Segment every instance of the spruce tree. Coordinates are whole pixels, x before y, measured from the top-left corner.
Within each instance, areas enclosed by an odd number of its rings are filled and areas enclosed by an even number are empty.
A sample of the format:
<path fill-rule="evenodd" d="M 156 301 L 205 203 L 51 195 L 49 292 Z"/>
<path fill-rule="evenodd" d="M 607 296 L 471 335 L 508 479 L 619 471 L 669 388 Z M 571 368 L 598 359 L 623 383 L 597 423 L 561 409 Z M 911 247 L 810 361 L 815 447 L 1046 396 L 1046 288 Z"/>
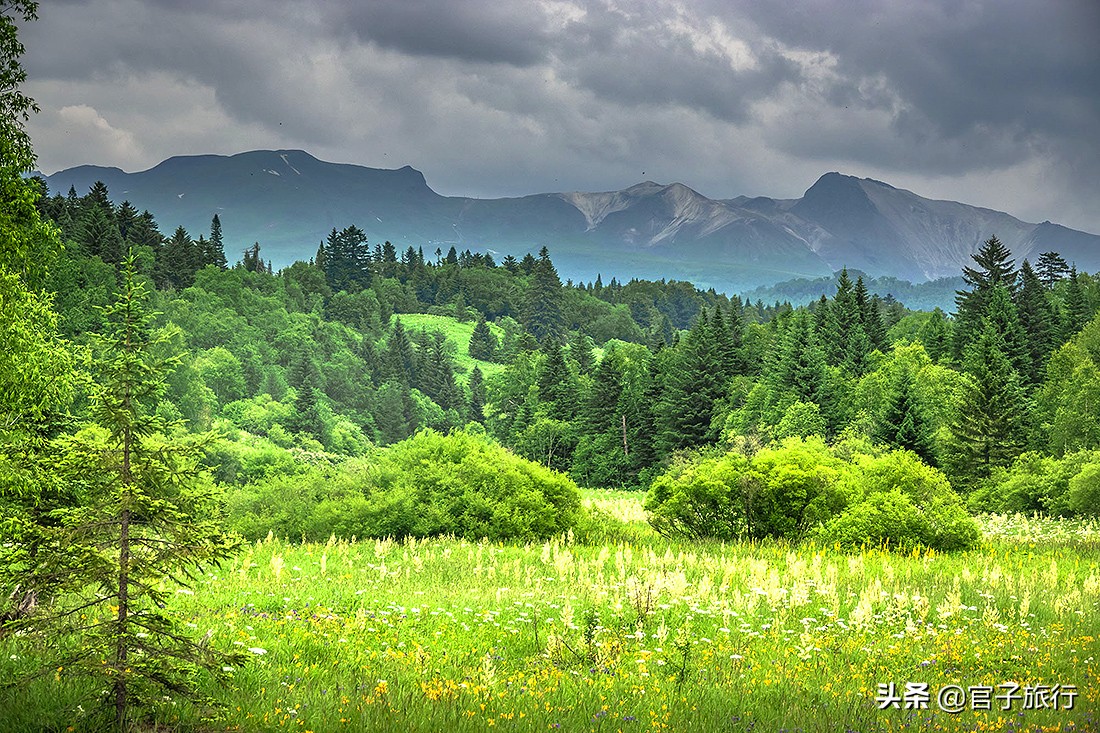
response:
<path fill-rule="evenodd" d="M 108 264 L 120 266 L 123 259 L 123 240 L 113 219 L 104 207 L 97 204 L 87 207 L 81 221 L 81 243 L 88 254 L 98 257 Z"/>
<path fill-rule="evenodd" d="M 942 310 L 936 307 L 927 321 L 921 327 L 918 333 L 918 337 L 923 344 L 930 358 L 935 362 L 940 362 L 951 357 L 952 347 L 951 326 Z"/>
<path fill-rule="evenodd" d="M 991 293 L 998 286 L 1007 288 L 1010 294 L 1015 292 L 1017 277 L 1011 253 L 995 236 L 991 236 L 972 257 L 977 267 L 964 267 L 963 280 L 971 289 L 956 291 L 956 309 L 953 350 L 955 358 L 961 361 L 967 346 L 975 340 L 981 331 Z"/>
<path fill-rule="evenodd" d="M 720 395 L 721 386 L 718 380 L 715 352 L 710 325 L 705 311 L 701 311 L 692 329 L 675 346 L 668 350 L 669 356 L 662 360 L 661 376 L 665 389 L 657 408 L 659 427 L 657 442 L 662 452 L 666 454 L 674 450 L 702 445 L 711 437 L 711 427 L 716 401 Z"/>
<path fill-rule="evenodd" d="M 563 421 L 573 419 L 575 410 L 576 391 L 573 377 L 565 360 L 562 347 L 556 340 L 550 339 L 541 348 L 546 357 L 538 376 L 538 398 L 546 407 L 547 413 L 550 418 Z"/>
<path fill-rule="evenodd" d="M 1072 266 L 1065 292 L 1065 322 L 1062 336 L 1064 340 L 1068 340 L 1078 333 L 1092 318 L 1093 313 L 1081 284 L 1076 268 Z"/>
<path fill-rule="evenodd" d="M 1049 251 L 1040 254 L 1035 267 L 1035 272 L 1039 280 L 1048 290 L 1052 290 L 1057 283 L 1065 279 L 1070 273 L 1070 266 L 1058 252 Z"/>
<path fill-rule="evenodd" d="M 533 262 L 530 282 L 528 286 L 524 324 L 529 332 L 541 343 L 549 339 L 560 340 L 565 334 L 565 326 L 562 311 L 563 294 L 561 282 L 557 272 L 550 259 L 547 247 L 542 247 L 538 261 Z"/>
<path fill-rule="evenodd" d="M 499 347 L 496 337 L 482 315 L 472 332 L 468 348 L 468 354 L 472 358 L 484 361 L 495 361 Z"/>
<path fill-rule="evenodd" d="M 1024 450 L 1027 428 L 1027 402 L 1018 374 L 1005 350 L 1004 339 L 995 327 L 987 321 L 977 339 L 965 349 L 964 368 L 968 377 L 956 415 L 950 427 L 952 449 L 945 461 L 964 485 L 973 486 L 975 482 L 988 478 L 995 467 L 1007 465 Z"/>
<path fill-rule="evenodd" d="M 471 372 L 469 380 L 469 390 L 470 394 L 468 414 L 470 420 L 480 423 L 485 423 L 484 407 L 487 399 L 483 376 L 479 368 L 476 365 Z"/>
<path fill-rule="evenodd" d="M 222 270 L 226 270 L 227 262 L 225 255 L 224 244 L 221 221 L 218 214 L 214 214 L 211 223 L 211 235 L 209 241 L 209 251 L 208 264 L 213 264 Z"/>
<path fill-rule="evenodd" d="M 1055 345 L 1058 322 L 1058 315 L 1051 301 L 1049 292 L 1027 260 L 1024 260 L 1020 273 L 1020 287 L 1017 292 L 1016 303 L 1020 326 L 1024 336 L 1024 346 L 1026 354 L 1026 363 L 1021 375 L 1027 384 L 1034 385 L 1042 380 L 1045 370 L 1045 362 Z"/>
<path fill-rule="evenodd" d="M 391 380 L 408 388 L 416 384 L 416 356 L 411 342 L 399 318 L 395 318 L 393 327 L 387 340 L 385 352 L 383 358 L 383 371 L 387 380 Z"/>
<path fill-rule="evenodd" d="M 230 557 L 237 547 L 216 522 L 216 503 L 211 483 L 203 478 L 199 463 L 214 434 L 180 437 L 177 429 L 157 415 L 156 406 L 166 389 L 165 376 L 178 359 L 160 357 L 169 335 L 153 328 L 153 317 L 146 308 L 144 288 L 137 282 L 133 256 L 124 261 L 122 289 L 116 301 L 105 310 L 108 332 L 93 339 L 95 381 L 90 383 L 91 414 L 97 427 L 66 439 L 62 469 L 87 498 L 80 506 L 56 510 L 57 525 L 42 530 L 53 534 L 55 554 L 25 569 L 40 581 L 48 579 L 58 601 L 27 624 L 27 631 L 57 639 L 67 635 L 80 641 L 59 648 L 58 673 L 92 676 L 100 681 L 117 730 L 128 729 L 138 723 L 138 709 L 168 693 L 193 697 L 194 670 L 204 668 L 214 672 L 241 659 L 216 653 L 206 640 L 194 641 L 178 621 L 164 611 L 174 585 L 194 579 L 194 570 Z"/>
<path fill-rule="evenodd" d="M 576 365 L 579 374 L 587 374 L 591 372 L 595 364 L 594 345 L 592 339 L 581 331 L 577 331 L 569 341 L 569 357 Z"/>
<path fill-rule="evenodd" d="M 930 426 L 915 402 L 912 376 L 902 373 L 895 382 L 883 416 L 876 431 L 877 439 L 894 448 L 910 450 L 917 454 L 922 460 L 930 465 L 938 465 L 933 445 Z"/>

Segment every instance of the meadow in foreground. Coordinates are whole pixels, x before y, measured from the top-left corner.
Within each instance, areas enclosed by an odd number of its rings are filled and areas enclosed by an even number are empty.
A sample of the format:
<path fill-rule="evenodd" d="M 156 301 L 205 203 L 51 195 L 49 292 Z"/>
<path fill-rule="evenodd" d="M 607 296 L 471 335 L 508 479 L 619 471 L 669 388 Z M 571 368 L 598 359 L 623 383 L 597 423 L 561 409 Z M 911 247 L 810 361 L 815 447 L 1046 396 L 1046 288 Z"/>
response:
<path fill-rule="evenodd" d="M 204 710 L 166 700 L 157 716 L 168 728 L 248 731 L 439 730 L 706 731 L 1095 730 L 1100 701 L 1100 551 L 1096 526 L 1004 517 L 985 518 L 986 540 L 980 550 L 952 555 L 929 553 L 894 554 L 870 547 L 857 555 L 809 545 L 680 543 L 654 536 L 642 523 L 639 495 L 591 491 L 588 500 L 630 522 L 622 537 L 565 537 L 542 544 L 504 545 L 453 540 L 345 542 L 298 545 L 272 538 L 247 547 L 237 560 L 175 594 L 172 609 L 219 647 L 247 650 L 249 663 L 231 671 L 229 687 L 207 689 L 228 708 L 217 722 L 203 722 Z M 94 730 L 95 722 L 75 708 L 91 691 L 59 670 L 17 701 L 3 701 L 4 730 Z M 942 712 L 936 694 L 943 685 L 987 685 L 1003 696 L 1008 682 L 1022 687 L 1010 710 L 995 696 L 988 711 Z M 926 709 L 878 709 L 879 685 L 893 682 L 900 693 L 907 683 L 928 683 L 931 699 Z M 1024 687 L 1075 685 L 1073 710 L 1025 710 Z M 30 663 L 17 639 L 1 641 L 4 662 L 11 670 Z"/>

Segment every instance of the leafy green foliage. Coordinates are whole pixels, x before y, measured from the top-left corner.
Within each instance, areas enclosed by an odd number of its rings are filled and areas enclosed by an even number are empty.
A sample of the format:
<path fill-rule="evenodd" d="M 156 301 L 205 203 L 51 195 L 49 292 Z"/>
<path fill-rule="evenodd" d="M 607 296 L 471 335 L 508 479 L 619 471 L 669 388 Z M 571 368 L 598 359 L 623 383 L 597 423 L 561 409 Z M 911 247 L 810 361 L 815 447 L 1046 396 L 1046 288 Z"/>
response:
<path fill-rule="evenodd" d="M 41 517 L 27 514 L 16 519 L 16 534 L 20 539 L 2 565 L 13 573 L 18 588 L 49 589 L 50 597 L 42 612 L 16 622 L 19 629 L 36 634 L 76 633 L 81 640 L 78 648 L 62 651 L 61 666 L 98 678 L 107 687 L 117 729 L 135 720 L 135 710 L 150 703 L 159 690 L 189 694 L 195 668 L 216 669 L 224 657 L 188 637 L 164 610 L 168 596 L 164 581 L 186 579 L 195 567 L 226 558 L 236 549 L 235 541 L 225 537 L 218 522 L 213 487 L 203 478 L 197 465 L 210 435 L 175 436 L 154 408 L 166 390 L 165 375 L 173 360 L 157 357 L 156 350 L 166 337 L 154 330 L 141 285 L 136 282 L 132 257 L 127 262 L 122 293 L 106 314 L 109 330 L 94 341 L 94 376 L 89 395 L 94 424 L 60 441 L 64 479 L 79 487 L 82 501 L 75 507 L 59 507 Z"/>
<path fill-rule="evenodd" d="M 229 508 L 234 528 L 250 539 L 259 539 L 271 531 L 283 537 L 323 540 L 331 534 L 344 537 L 421 537 L 453 535 L 470 539 L 521 540 L 545 539 L 573 527 L 583 516 L 577 487 L 567 477 L 516 456 L 473 432 L 457 432 L 447 435 L 427 430 L 371 456 L 330 469 L 314 468 L 301 475 L 286 475 L 258 481 L 229 494 Z"/>
<path fill-rule="evenodd" d="M 735 452 L 716 456 L 704 454 L 674 463 L 668 471 L 654 480 L 645 504 L 653 527 L 664 534 L 725 539 L 775 537 L 797 539 L 808 536 L 850 549 L 866 545 L 887 545 L 900 550 L 919 545 L 944 550 L 963 549 L 977 543 L 978 530 L 942 473 L 926 465 L 908 450 L 874 455 L 839 447 L 831 450 L 818 438 L 804 440 L 793 438 L 748 458 Z"/>

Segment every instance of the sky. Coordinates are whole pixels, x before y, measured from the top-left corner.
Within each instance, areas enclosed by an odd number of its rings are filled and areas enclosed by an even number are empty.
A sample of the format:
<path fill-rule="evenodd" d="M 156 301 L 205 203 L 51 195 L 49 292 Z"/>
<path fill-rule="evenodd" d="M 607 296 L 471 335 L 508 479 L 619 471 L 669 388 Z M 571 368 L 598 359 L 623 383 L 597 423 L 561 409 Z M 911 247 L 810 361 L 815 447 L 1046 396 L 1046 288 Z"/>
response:
<path fill-rule="evenodd" d="M 1046 220 L 1100 234 L 1100 3 L 1095 0 L 568 0 L 48 0 L 39 7 L 39 20 L 22 28 L 29 92 L 42 108 L 28 125 L 43 173 L 87 163 L 142 171 L 173 155 L 235 153 L 255 149 L 304 149 L 320 159 L 390 169 L 412 164 L 439 194 L 494 197 L 546 192 L 619 190 L 644 180 L 683 183 L 713 199 L 748 195 L 796 198 L 829 170 L 877 179 L 931 198 L 950 199 L 1001 210 L 1033 223 Z"/>

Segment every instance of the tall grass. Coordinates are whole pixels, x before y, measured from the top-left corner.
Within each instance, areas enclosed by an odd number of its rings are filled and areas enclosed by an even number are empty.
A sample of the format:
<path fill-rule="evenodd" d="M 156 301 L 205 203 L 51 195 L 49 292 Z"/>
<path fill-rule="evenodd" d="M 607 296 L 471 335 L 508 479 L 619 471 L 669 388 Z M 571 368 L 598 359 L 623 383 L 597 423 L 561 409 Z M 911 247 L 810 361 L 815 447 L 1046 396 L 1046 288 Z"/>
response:
<path fill-rule="evenodd" d="M 624 524 L 629 541 L 565 537 L 541 544 L 501 545 L 446 539 L 293 545 L 272 537 L 248 547 L 231 566 L 207 575 L 187 593 L 178 593 L 172 608 L 217 645 L 250 650 L 251 663 L 233 671 L 229 689 L 208 688 L 227 707 L 217 726 L 202 723 L 203 711 L 169 700 L 156 710 L 162 725 L 187 729 L 327 731 L 356 730 L 466 731 L 495 729 L 597 731 L 708 731 L 1093 730 L 1100 701 L 1100 552 L 1095 545 L 1045 541 L 1031 529 L 1031 544 L 991 537 L 980 550 L 955 555 L 886 553 L 871 547 L 856 555 L 809 545 L 686 543 L 664 540 L 638 525 L 640 494 L 589 491 L 587 499 Z M 95 730 L 95 721 L 72 708 L 88 690 L 60 670 L 0 706 L 3 730 Z M 1076 685 L 1079 694 L 1073 711 L 996 709 L 950 715 L 936 709 L 935 692 L 944 684 L 999 686 L 1006 683 Z M 878 683 L 928 682 L 933 695 L 929 710 L 879 710 L 875 702 Z M 0 643 L 3 665 L 32 664 L 34 651 L 9 638 Z"/>

